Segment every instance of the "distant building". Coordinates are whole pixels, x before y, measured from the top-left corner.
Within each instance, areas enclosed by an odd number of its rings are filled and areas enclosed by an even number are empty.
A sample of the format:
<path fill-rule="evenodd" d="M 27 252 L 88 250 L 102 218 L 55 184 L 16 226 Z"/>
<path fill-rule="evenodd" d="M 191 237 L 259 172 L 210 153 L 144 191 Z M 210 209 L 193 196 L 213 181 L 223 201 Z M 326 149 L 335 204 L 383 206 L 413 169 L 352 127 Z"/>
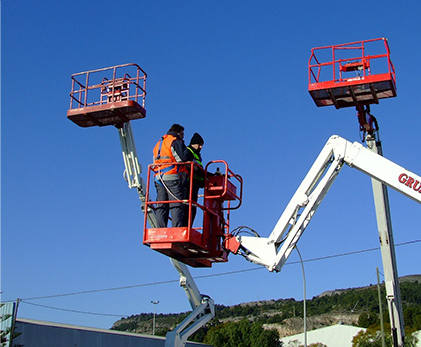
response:
<path fill-rule="evenodd" d="M 13 345 L 22 345 L 25 347 L 165 347 L 165 338 L 163 337 L 123 332 L 112 330 L 100 329 L 77 326 L 18 318 L 16 321 L 15 333 L 21 334 L 13 339 Z M 199 343 L 188 342 L 185 347 L 211 347 L 211 346 Z"/>
<path fill-rule="evenodd" d="M 352 340 L 361 330 L 365 331 L 367 329 L 353 326 L 338 324 L 314 330 L 312 330 L 307 332 L 307 345 L 318 342 L 323 344 L 329 347 L 352 347 Z M 285 347 L 295 347 L 304 344 L 304 333 L 295 335 L 282 338 L 281 339 Z"/>
<path fill-rule="evenodd" d="M 361 330 L 366 331 L 365 328 L 339 324 L 309 331 L 307 333 L 307 345 L 318 342 L 330 347 L 352 347 L 352 340 Z M 281 340 L 284 344 L 284 347 L 296 347 L 304 344 L 304 333 L 281 338 Z M 421 347 L 421 331 L 418 331 L 413 334 L 418 340 L 417 344 L 414 346 Z"/>

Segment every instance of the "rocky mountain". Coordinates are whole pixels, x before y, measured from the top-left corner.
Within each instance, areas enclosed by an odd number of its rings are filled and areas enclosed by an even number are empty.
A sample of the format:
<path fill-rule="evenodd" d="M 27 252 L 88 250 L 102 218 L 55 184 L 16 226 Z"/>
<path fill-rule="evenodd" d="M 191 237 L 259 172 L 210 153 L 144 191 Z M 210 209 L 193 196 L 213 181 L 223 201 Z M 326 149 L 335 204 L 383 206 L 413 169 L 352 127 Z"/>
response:
<path fill-rule="evenodd" d="M 337 324 L 343 324 L 360 326 L 369 325 L 377 322 L 379 309 L 377 285 L 371 285 L 366 287 L 342 289 L 337 289 L 325 292 L 311 299 L 306 300 L 307 326 L 309 330 Z M 245 303 L 232 306 L 216 305 L 216 317 L 201 331 L 203 336 L 210 327 L 226 322 L 237 322 L 245 318 L 251 321 L 256 321 L 262 324 L 265 329 L 277 329 L 281 337 L 296 334 L 303 331 L 303 302 L 291 298 L 287 299 L 268 300 Z M 405 319 L 405 325 L 412 327 L 417 330 L 421 328 L 421 275 L 404 276 L 400 280 L 401 296 Z M 153 313 L 141 313 L 141 314 L 123 318 L 115 322 L 111 329 L 115 330 L 126 331 L 148 334 L 152 334 L 153 318 Z M 156 334 L 165 336 L 166 332 L 172 329 L 184 319 L 190 312 L 171 314 L 156 314 Z M 382 306 L 385 321 L 388 320 L 386 297 L 383 283 L 381 290 L 383 299 Z M 200 341 L 199 337 L 196 341 Z"/>

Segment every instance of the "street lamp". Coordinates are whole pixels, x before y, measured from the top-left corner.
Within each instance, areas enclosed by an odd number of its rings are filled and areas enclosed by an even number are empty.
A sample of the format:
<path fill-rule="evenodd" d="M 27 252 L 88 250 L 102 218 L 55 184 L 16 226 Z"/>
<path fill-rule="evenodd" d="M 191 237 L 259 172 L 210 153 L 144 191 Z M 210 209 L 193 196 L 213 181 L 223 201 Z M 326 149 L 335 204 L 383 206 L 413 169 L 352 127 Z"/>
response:
<path fill-rule="evenodd" d="M 159 301 L 151 301 L 151 302 L 154 306 L 153 324 L 153 335 L 155 335 L 155 323 L 156 309 L 156 305 L 159 304 Z"/>

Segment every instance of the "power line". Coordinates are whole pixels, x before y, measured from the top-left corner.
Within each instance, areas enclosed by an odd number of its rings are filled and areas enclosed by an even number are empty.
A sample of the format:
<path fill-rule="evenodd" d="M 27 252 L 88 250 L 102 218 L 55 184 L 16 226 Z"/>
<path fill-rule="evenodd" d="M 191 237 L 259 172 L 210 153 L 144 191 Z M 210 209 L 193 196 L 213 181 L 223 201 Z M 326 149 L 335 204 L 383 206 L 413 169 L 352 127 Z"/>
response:
<path fill-rule="evenodd" d="M 78 295 L 85 294 L 102 292 L 119 290 L 135 288 L 139 287 L 143 287 L 157 285 L 179 282 L 179 280 L 166 280 L 168 281 L 163 281 L 150 283 L 133 285 L 127 286 L 117 287 L 102 289 L 98 289 L 90 290 L 75 292 L 59 294 L 56 294 L 44 296 L 33 297 L 21 299 L 22 300 L 33 300 L 44 299 L 60 297 Z"/>
<path fill-rule="evenodd" d="M 177 279 L 175 280 L 170 280 L 140 284 L 127 286 L 81 291 L 68 293 L 48 295 L 44 296 L 32 297 L 21 299 L 26 301 L 33 300 L 46 299 L 59 297 L 70 296 L 94 293 L 112 291 L 136 288 L 159 285 L 173 283 L 177 283 L 180 281 Z M 303 262 L 311 262 L 346 256 L 375 251 L 380 249 L 380 247 L 376 247 L 367 249 L 349 252 L 339 253 L 340 254 L 331 255 L 303 260 Z M 195 279 L 200 279 L 224 276 L 241 273 L 255 271 L 265 269 L 262 267 L 254 267 L 256 268 L 251 268 L 220 273 L 216 274 L 212 274 L 197 276 L 195 276 Z M 396 247 L 421 242 L 421 239 L 417 240 L 409 241 L 401 243 L 395 245 Z M 285 265 L 290 265 L 299 264 L 299 261 L 285 263 Z"/>
<path fill-rule="evenodd" d="M 304 263 L 328 259 L 351 255 L 355 255 L 356 254 L 369 252 L 378 250 L 381 248 L 377 247 L 376 248 L 372 248 L 363 250 L 348 252 L 334 255 L 326 256 L 315 258 L 304 260 L 303 261 Z M 290 262 L 285 265 L 288 265 L 297 264 L 301 263 L 300 261 L 296 261 L 294 262 Z"/>
<path fill-rule="evenodd" d="M 31 305 L 40 307 L 45 308 L 63 311 L 75 313 L 85 314 L 101 316 L 107 316 L 120 317 L 120 318 L 125 316 L 126 315 L 122 315 L 103 313 L 97 313 L 84 311 L 68 309 L 60 308 L 46 305 L 38 304 L 26 301 L 27 300 L 20 300 L 20 302 Z"/>

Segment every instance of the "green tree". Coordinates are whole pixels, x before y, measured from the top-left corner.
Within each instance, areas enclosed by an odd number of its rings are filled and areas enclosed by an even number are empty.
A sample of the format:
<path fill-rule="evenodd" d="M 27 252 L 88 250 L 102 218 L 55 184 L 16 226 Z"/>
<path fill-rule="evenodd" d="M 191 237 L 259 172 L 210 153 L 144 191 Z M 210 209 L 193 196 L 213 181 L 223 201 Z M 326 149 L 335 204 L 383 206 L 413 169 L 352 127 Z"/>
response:
<path fill-rule="evenodd" d="M 210 329 L 204 339 L 204 343 L 209 344 L 215 347 L 281 347 L 281 344 L 279 340 L 279 333 L 275 330 L 267 330 L 263 329 L 262 325 L 256 322 L 253 323 L 245 319 L 244 319 L 237 323 L 231 322 L 222 324 Z"/>
<path fill-rule="evenodd" d="M 416 315 L 413 319 L 413 328 L 416 330 L 421 330 L 421 314 Z"/>
<path fill-rule="evenodd" d="M 379 326 L 375 327 L 374 326 L 369 328 L 365 332 L 361 331 L 354 337 L 353 342 L 353 347 L 382 347 L 381 338 L 381 334 Z M 405 340 L 405 347 L 415 347 L 417 343 L 417 338 L 411 334 L 406 333 Z M 385 342 L 388 347 L 393 345 L 392 339 L 390 333 L 385 333 Z M 390 332 L 390 327 L 391 326 L 385 325 L 385 332 Z"/>
<path fill-rule="evenodd" d="M 362 313 L 361 313 L 358 319 L 358 326 L 362 327 L 367 328 L 375 324 L 378 324 L 379 320 L 378 316 L 375 314 L 364 312 Z"/>

